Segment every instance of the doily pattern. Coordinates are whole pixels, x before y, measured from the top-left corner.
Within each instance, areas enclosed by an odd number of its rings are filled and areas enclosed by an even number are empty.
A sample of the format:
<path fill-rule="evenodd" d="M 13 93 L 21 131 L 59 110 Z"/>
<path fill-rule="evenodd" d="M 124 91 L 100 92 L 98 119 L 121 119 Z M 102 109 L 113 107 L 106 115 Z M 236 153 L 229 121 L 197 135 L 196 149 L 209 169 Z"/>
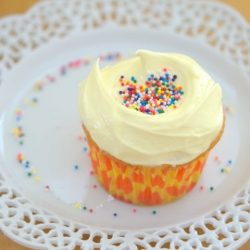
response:
<path fill-rule="evenodd" d="M 58 41 L 80 31 L 84 34 L 86 30 L 91 29 L 102 28 L 106 25 L 131 26 L 144 26 L 150 28 L 166 30 L 184 36 L 192 37 L 210 45 L 241 67 L 250 76 L 250 27 L 240 15 L 227 6 L 213 2 L 193 2 L 181 0 L 153 1 L 130 0 L 126 1 L 111 0 L 103 1 L 83 1 L 77 0 L 67 1 L 61 0 L 59 1 L 43 1 L 36 5 L 24 15 L 3 18 L 0 22 L 0 83 L 4 78 L 4 74 L 14 68 L 16 64 L 24 58 L 26 54 L 53 41 Z M 113 249 L 133 250 L 140 249 L 209 249 L 213 250 L 220 249 L 232 249 L 238 246 L 238 242 L 243 242 L 247 240 L 247 233 L 250 228 L 250 188 L 240 192 L 233 199 L 232 204 L 220 208 L 203 217 L 198 221 L 163 229 L 151 229 L 140 232 L 97 229 L 84 225 L 61 219 L 50 213 L 36 207 L 20 193 L 9 185 L 7 180 L 1 173 L 0 178 L 0 227 L 10 238 L 18 238 L 19 243 L 38 249 L 100 249 L 104 250 Z"/>

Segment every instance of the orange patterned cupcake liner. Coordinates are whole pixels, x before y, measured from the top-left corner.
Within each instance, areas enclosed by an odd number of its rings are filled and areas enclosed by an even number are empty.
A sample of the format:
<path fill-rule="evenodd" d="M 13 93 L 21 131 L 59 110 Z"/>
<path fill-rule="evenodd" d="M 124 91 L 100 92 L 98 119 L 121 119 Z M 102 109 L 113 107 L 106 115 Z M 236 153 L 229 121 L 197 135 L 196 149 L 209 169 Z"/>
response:
<path fill-rule="evenodd" d="M 182 197 L 190 191 L 194 187 L 197 182 L 205 164 L 209 151 L 207 151 L 197 159 L 187 164 L 177 168 L 161 166 L 153 168 L 140 166 L 134 166 L 132 167 L 113 158 L 103 151 L 94 143 L 89 142 L 89 152 L 96 177 L 100 183 L 111 195 L 120 200 L 138 205 L 158 205 L 168 203 L 178 199 Z"/>

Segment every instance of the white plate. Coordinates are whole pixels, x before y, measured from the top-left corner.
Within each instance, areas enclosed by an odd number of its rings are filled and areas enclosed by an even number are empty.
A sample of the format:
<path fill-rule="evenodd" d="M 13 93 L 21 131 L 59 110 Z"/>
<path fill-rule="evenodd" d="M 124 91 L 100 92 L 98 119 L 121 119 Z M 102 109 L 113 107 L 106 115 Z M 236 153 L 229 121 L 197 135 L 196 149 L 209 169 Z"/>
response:
<path fill-rule="evenodd" d="M 53 244 L 66 249 L 73 249 L 76 244 L 91 249 L 98 246 L 104 249 L 115 249 L 116 242 L 125 249 L 135 249 L 136 245 L 150 249 L 154 244 L 158 247 L 168 247 L 172 248 L 178 246 L 182 249 L 188 249 L 195 246 L 199 249 L 207 244 L 209 249 L 233 248 L 241 244 L 247 239 L 250 221 L 248 191 L 235 195 L 241 190 L 249 187 L 248 164 L 250 160 L 248 152 L 250 139 L 249 129 L 250 119 L 248 112 L 250 88 L 249 81 L 244 72 L 230 62 L 223 56 L 200 42 L 166 31 L 132 27 L 108 27 L 104 29 L 84 31 L 84 35 L 76 34 L 60 41 L 52 42 L 25 56 L 23 60 L 9 72 L 4 75 L 0 93 L 0 174 L 0 194 L 2 193 L 0 220 L 1 229 L 16 241 L 31 247 L 53 249 Z M 145 49 L 162 52 L 168 51 L 182 53 L 194 58 L 223 88 L 223 102 L 226 108 L 227 120 L 225 132 L 221 141 L 211 153 L 203 173 L 197 185 L 190 193 L 180 200 L 167 205 L 154 207 L 138 207 L 115 200 L 102 189 L 91 172 L 91 165 L 86 149 L 87 145 L 85 140 L 79 140 L 78 136 L 83 134 L 77 108 L 78 85 L 87 75 L 95 59 L 101 55 L 105 56 L 100 66 L 116 62 L 116 54 L 128 57 L 137 49 Z M 11 133 L 12 128 L 23 127 L 24 136 L 21 140 L 23 144 Z M 18 162 L 17 156 L 20 152 L 25 158 L 22 164 Z M 43 82 L 42 90 L 34 90 L 34 85 Z M 16 109 L 20 109 L 22 113 L 19 121 L 17 120 Z M 25 167 L 25 161 L 29 161 L 29 168 Z M 85 234 L 90 236 L 88 240 L 84 239 Z M 12 194 L 18 197 L 13 200 Z M 62 74 L 62 66 L 66 72 Z M 220 160 L 215 160 L 216 155 Z"/>

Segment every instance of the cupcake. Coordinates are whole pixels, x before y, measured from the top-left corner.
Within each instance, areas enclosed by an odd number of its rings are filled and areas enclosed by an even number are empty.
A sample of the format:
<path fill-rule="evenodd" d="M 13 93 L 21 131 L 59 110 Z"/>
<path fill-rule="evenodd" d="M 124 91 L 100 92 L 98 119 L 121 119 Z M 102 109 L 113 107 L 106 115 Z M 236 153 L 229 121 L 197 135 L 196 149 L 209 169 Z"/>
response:
<path fill-rule="evenodd" d="M 210 151 L 217 143 L 223 134 L 225 119 L 222 103 L 222 92 L 220 86 L 212 80 L 210 76 L 192 59 L 184 55 L 172 53 L 156 53 L 139 49 L 136 57 L 128 60 L 122 61 L 114 65 L 99 69 L 99 60 L 96 61 L 89 75 L 80 85 L 79 106 L 82 123 L 89 145 L 89 152 L 96 177 L 100 183 L 111 195 L 120 200 L 139 205 L 156 205 L 168 203 L 183 197 L 196 185 Z"/>

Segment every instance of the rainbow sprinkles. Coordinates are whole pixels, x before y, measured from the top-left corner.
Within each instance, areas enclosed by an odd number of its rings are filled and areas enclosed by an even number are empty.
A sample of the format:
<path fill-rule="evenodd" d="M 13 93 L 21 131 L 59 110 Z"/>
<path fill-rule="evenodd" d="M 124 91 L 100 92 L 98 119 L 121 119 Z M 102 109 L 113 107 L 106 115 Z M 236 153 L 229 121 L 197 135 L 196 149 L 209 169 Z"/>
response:
<path fill-rule="evenodd" d="M 129 79 L 127 79 L 122 75 L 119 80 L 122 90 L 119 91 L 119 93 L 122 97 L 122 105 L 132 109 L 149 115 L 153 115 L 165 113 L 169 109 L 176 109 L 178 101 L 183 98 L 184 92 L 182 86 L 175 84 L 177 79 L 177 75 L 171 75 L 169 68 L 164 68 L 159 71 L 159 76 L 149 73 L 147 80 L 144 85 L 139 85 L 135 77 L 133 76 Z"/>

